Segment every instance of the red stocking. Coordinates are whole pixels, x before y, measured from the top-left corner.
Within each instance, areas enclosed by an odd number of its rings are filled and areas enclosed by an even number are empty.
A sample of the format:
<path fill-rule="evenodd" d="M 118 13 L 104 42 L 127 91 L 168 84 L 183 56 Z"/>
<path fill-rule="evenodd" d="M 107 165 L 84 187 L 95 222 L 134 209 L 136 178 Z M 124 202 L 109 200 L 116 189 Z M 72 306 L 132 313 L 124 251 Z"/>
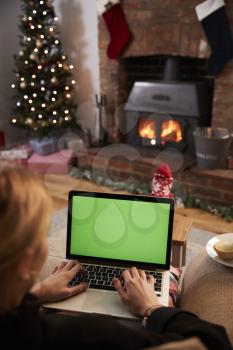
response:
<path fill-rule="evenodd" d="M 109 32 L 111 39 L 108 47 L 107 54 L 110 59 L 115 59 L 119 58 L 121 54 L 129 42 L 131 38 L 131 34 L 121 5 L 119 0 L 110 0 L 112 1 L 104 0 L 97 0 L 97 5 L 99 14 L 103 16 L 105 22 Z"/>

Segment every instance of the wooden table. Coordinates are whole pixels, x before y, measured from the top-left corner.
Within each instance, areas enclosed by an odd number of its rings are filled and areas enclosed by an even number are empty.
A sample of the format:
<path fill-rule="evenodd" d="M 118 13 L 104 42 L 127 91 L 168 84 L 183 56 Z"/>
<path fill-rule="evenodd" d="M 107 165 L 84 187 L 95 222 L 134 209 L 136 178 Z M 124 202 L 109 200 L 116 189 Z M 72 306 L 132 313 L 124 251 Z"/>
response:
<path fill-rule="evenodd" d="M 129 194 L 124 191 L 115 191 L 110 188 L 103 186 L 98 185 L 88 181 L 83 180 L 75 179 L 67 175 L 58 175 L 48 174 L 43 177 L 43 181 L 44 181 L 53 200 L 53 211 L 55 212 L 63 208 L 67 207 L 67 203 L 68 193 L 71 190 L 83 190 L 100 192 L 111 193 L 118 193 Z M 187 239 L 192 223 L 192 219 L 177 213 L 175 209 L 173 232 L 172 241 L 172 253 L 171 262 L 173 266 L 178 267 L 185 265 L 186 249 L 186 245 Z"/>
<path fill-rule="evenodd" d="M 191 218 L 183 216 L 179 214 L 178 214 L 175 209 L 172 242 L 172 249 L 171 264 L 176 267 L 181 267 L 185 265 L 186 263 L 186 251 L 187 239 L 193 222 Z"/>

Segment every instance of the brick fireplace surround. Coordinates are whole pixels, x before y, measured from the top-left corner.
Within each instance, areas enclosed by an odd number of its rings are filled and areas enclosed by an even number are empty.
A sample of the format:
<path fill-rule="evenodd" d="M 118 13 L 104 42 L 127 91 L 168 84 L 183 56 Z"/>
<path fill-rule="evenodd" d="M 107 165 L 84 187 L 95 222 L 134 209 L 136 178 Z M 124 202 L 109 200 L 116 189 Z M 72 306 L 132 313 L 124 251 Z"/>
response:
<path fill-rule="evenodd" d="M 131 31 L 133 35 L 133 40 L 123 54 L 123 58 L 130 57 L 152 55 L 172 55 L 190 58 L 207 59 L 210 54 L 209 45 L 201 24 L 196 18 L 195 6 L 201 3 L 201 0 L 123 0 L 122 5 Z M 113 117 L 117 107 L 123 104 L 126 100 L 127 95 L 124 89 L 121 60 L 109 60 L 106 53 L 109 40 L 109 35 L 103 19 L 99 19 L 99 41 L 100 63 L 101 93 L 107 96 L 107 109 L 109 129 L 111 136 L 111 142 L 119 141 L 116 134 L 116 115 Z M 195 167 L 174 174 L 175 178 L 183 182 L 191 193 L 200 197 L 226 204 L 233 204 L 233 170 L 223 170 L 201 171 Z M 227 63 L 215 80 L 212 117 L 212 126 L 229 128 L 233 131 L 233 59 Z M 154 168 L 153 158 L 143 157 L 135 164 L 129 164 L 122 158 L 121 160 L 111 161 L 111 168 L 115 169 L 115 174 L 125 172 L 137 174 L 141 179 L 148 180 L 153 176 Z M 226 0 L 226 13 L 233 31 L 233 0 Z M 92 150 L 83 165 L 85 166 L 92 163 L 94 150 Z"/>
<path fill-rule="evenodd" d="M 197 19 L 195 10 L 195 6 L 201 3 L 202 0 L 123 0 L 122 2 L 125 14 L 131 31 L 133 35 L 133 40 L 124 53 L 123 57 L 129 57 L 151 55 L 176 55 L 184 57 L 189 57 L 208 58 L 210 54 L 210 50 L 207 39 L 200 23 Z M 116 107 L 123 103 L 121 91 L 119 91 L 120 78 L 119 74 L 120 66 L 118 60 L 109 60 L 106 54 L 107 48 L 109 41 L 109 36 L 104 21 L 100 17 L 99 24 L 99 40 L 100 62 L 101 93 L 107 95 L 108 99 L 108 111 L 110 116 L 114 114 Z M 220 127 L 225 127 L 233 129 L 233 60 L 230 61 L 220 73 L 215 82 L 215 87 L 213 109 L 213 126 Z M 226 12 L 233 32 L 233 4 L 232 0 L 226 0 Z"/>

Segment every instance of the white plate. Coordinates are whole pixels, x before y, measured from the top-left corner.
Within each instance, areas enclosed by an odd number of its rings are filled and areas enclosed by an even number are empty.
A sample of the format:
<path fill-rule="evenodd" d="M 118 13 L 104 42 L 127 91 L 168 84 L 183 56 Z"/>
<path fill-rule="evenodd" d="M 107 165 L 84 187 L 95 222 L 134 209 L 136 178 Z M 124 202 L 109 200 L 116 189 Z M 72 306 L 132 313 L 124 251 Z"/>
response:
<path fill-rule="evenodd" d="M 233 233 L 228 233 L 224 234 L 220 234 L 212 238 L 207 242 L 206 247 L 207 254 L 215 261 L 226 266 L 233 267 L 233 259 L 231 260 L 224 260 L 219 257 L 214 249 L 214 246 L 217 242 L 222 241 L 228 241 L 233 242 Z"/>

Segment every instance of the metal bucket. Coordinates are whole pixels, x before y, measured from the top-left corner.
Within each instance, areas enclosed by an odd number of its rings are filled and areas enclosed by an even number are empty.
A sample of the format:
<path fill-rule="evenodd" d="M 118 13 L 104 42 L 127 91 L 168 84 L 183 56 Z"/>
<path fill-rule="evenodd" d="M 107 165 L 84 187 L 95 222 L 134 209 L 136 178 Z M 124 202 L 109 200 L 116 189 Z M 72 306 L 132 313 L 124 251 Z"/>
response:
<path fill-rule="evenodd" d="M 227 129 L 222 128 L 202 127 L 198 127 L 193 132 L 195 144 L 197 164 L 200 168 L 207 169 L 222 168 L 226 168 L 226 160 L 228 152 L 232 138 L 231 132 Z"/>

